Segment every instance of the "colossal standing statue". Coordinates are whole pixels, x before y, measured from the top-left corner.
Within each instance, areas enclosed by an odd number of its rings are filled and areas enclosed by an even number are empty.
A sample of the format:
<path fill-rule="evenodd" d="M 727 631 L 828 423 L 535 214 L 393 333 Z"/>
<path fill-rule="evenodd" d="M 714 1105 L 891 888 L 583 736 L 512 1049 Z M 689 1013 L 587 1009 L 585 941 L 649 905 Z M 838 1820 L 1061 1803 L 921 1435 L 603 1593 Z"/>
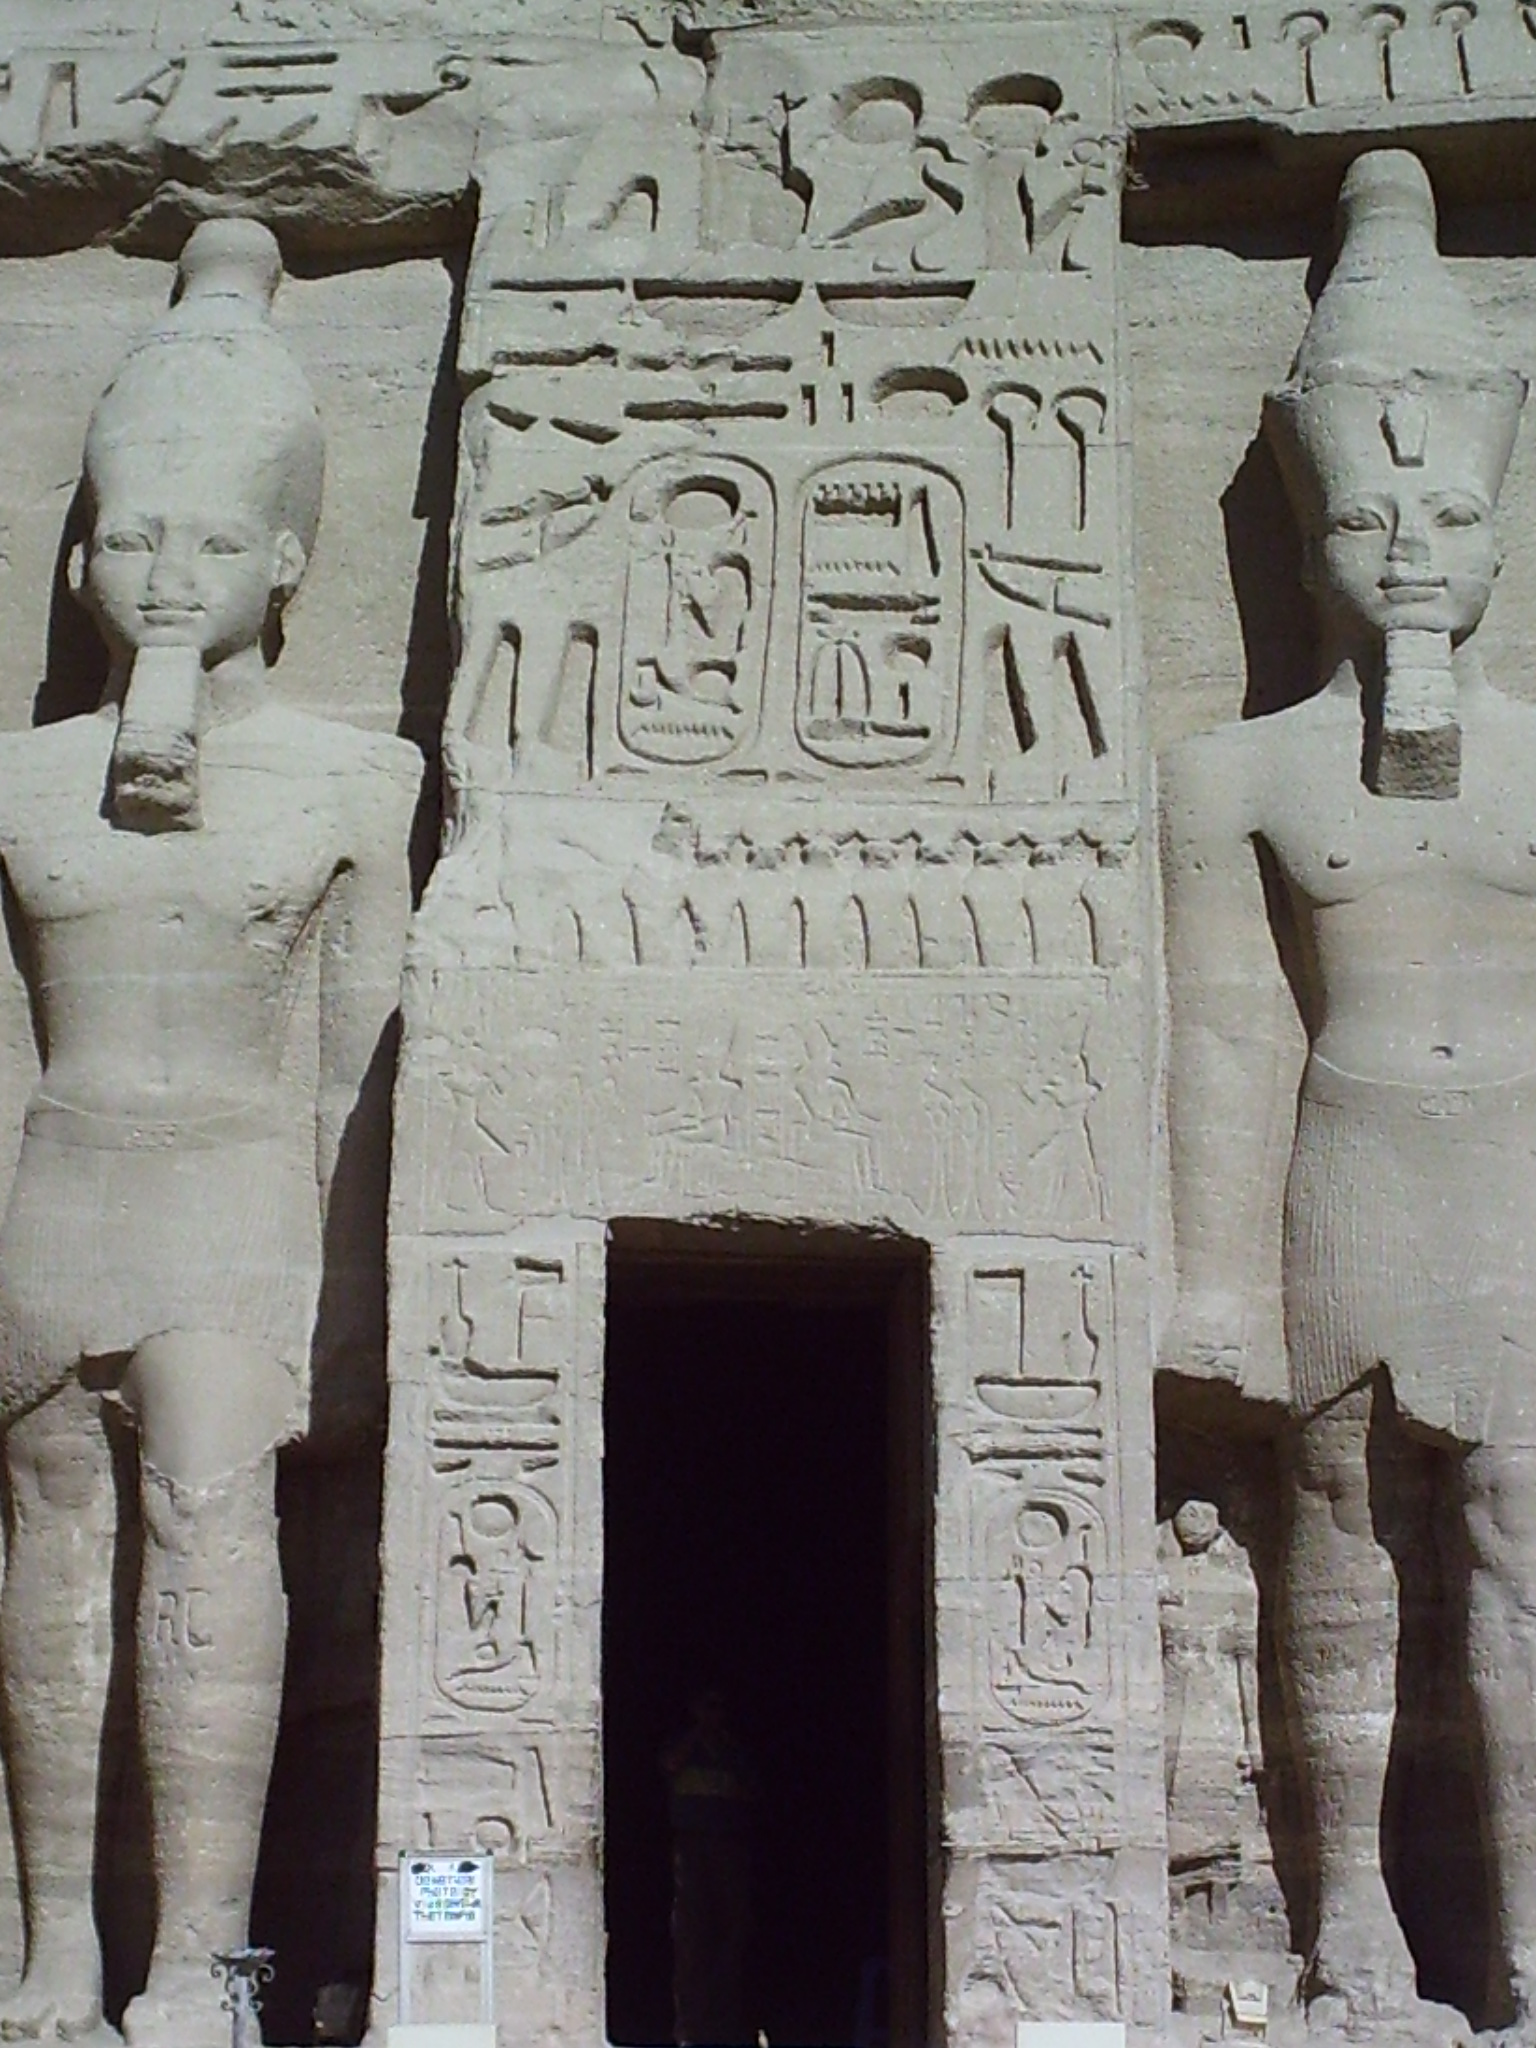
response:
<path fill-rule="evenodd" d="M 1281 1644 L 1299 1753 L 1307 1776 L 1319 1895 L 1316 1944 L 1303 1985 L 1314 2014 L 1399 2039 L 1443 2032 L 1446 2015 L 1417 2001 L 1414 1967 L 1384 1882 L 1380 1833 L 1395 1706 L 1402 1540 L 1411 1475 L 1438 1446 L 1469 1538 L 1468 1646 L 1487 1769 L 1487 1852 L 1515 2014 L 1510 2040 L 1536 2041 L 1536 1321 L 1536 712 L 1499 694 L 1482 672 L 1475 641 L 1500 565 L 1493 516 L 1525 394 L 1437 254 L 1433 193 L 1414 156 L 1379 150 L 1354 163 L 1341 191 L 1342 246 L 1285 388 L 1269 399 L 1265 421 L 1296 509 L 1321 626 L 1320 689 L 1297 707 L 1186 742 L 1164 764 L 1165 883 L 1172 1024 L 1169 1100 L 1180 1304 L 1162 1349 L 1167 1366 L 1237 1365 L 1247 1339 L 1253 1273 L 1265 1263 L 1252 1226 L 1274 1112 L 1277 968 L 1259 861 L 1271 862 L 1297 941 L 1292 973 L 1310 1047 L 1293 1124 L 1281 1265 L 1292 1406 Z"/>
<path fill-rule="evenodd" d="M 323 1268 L 339 1331 L 376 1321 L 356 1229 L 387 1161 L 377 1102 L 381 1041 L 395 1004 L 409 898 L 405 851 L 420 762 L 407 744 L 315 718 L 276 701 L 269 669 L 316 534 L 324 463 L 320 424 L 308 384 L 267 321 L 281 263 L 265 228 L 237 220 L 198 228 L 185 249 L 172 313 L 126 358 L 91 419 L 85 454 L 86 535 L 74 579 L 111 652 L 110 680 L 99 712 L 0 740 L 0 855 L 16 974 L 6 1015 L 36 1074 L 0 1240 L 0 1406 L 9 1479 L 10 1531 L 0 1622 L 3 1727 L 25 1913 L 25 1974 L 0 2009 L 6 2038 L 76 2037 L 101 2024 L 101 1965 L 91 1905 L 99 1762 L 112 1643 L 113 1435 L 136 1437 L 142 1564 L 135 1625 L 136 1694 L 151 1813 L 157 1921 L 148 1982 L 123 2019 L 129 2041 L 206 2048 L 226 2033 L 208 1955 L 243 1942 L 279 1706 L 286 1622 L 273 1499 L 275 1451 L 307 1426 L 310 1356 Z"/>

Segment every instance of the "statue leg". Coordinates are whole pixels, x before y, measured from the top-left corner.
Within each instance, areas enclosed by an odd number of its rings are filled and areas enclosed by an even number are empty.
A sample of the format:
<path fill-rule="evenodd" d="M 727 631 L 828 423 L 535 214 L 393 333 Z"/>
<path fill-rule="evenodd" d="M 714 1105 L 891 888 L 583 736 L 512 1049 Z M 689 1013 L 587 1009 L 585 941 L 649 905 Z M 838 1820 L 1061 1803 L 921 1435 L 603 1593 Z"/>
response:
<path fill-rule="evenodd" d="M 1289 1447 L 1289 1521 L 1284 1569 L 1283 1655 L 1295 1726 L 1312 1807 L 1318 1874 L 1318 1934 L 1309 1974 L 1311 1998 L 1341 1997 L 1353 2022 L 1412 2010 L 1417 2002 L 1414 1964 L 1388 1895 L 1381 1861 L 1381 1822 L 1394 1718 L 1399 1617 L 1397 1574 L 1380 1525 L 1385 1503 L 1373 1502 L 1369 1442 L 1377 1390 L 1369 1385 L 1353 1390 L 1295 1428 Z"/>
<path fill-rule="evenodd" d="M 96 1398 L 72 1382 L 13 1426 L 5 1439 L 10 1505 L 6 1569 L 0 1607 L 0 1671 L 3 1675 L 4 1742 L 25 1923 L 25 1965 L 19 1987 L 0 2003 L 0 2036 L 12 2040 L 88 2034 L 101 2023 L 101 1960 L 92 1902 L 99 1768 L 111 1662 L 111 1568 L 117 1513 L 111 1457 Z"/>
<path fill-rule="evenodd" d="M 1536 2043 L 1536 1734 L 1531 1705 L 1536 1695 L 1536 1449 L 1487 1447 L 1469 1453 L 1462 1471 L 1470 1555 L 1468 1645 L 1472 1684 L 1479 1711 L 1488 1778 L 1487 1811 L 1501 1937 L 1510 1972 L 1516 2010 L 1515 2024 L 1503 2038 L 1524 2044 Z"/>
<path fill-rule="evenodd" d="M 124 2014 L 124 2035 L 135 2048 L 206 2048 L 229 2030 L 209 1964 L 212 1952 L 244 1945 L 280 1703 L 286 1632 L 274 1503 L 275 1448 L 291 1418 L 292 1378 L 274 1361 L 226 1335 L 176 1333 L 153 1339 L 136 1352 L 122 1391 L 140 1432 L 144 1558 L 137 1617 L 137 1664 L 142 1735 L 151 1806 L 158 1914 L 148 1982 Z"/>

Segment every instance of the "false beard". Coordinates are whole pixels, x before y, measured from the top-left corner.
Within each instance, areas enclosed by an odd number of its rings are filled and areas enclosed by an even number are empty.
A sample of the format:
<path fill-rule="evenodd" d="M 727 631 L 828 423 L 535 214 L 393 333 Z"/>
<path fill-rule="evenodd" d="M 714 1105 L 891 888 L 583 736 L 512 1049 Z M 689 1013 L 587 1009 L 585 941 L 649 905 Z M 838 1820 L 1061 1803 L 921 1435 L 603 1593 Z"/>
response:
<path fill-rule="evenodd" d="M 136 655 L 121 710 L 109 771 L 109 809 L 114 822 L 125 829 L 148 833 L 172 830 L 196 830 L 202 827 L 199 744 L 202 685 L 202 658 L 195 647 L 144 648 Z"/>
<path fill-rule="evenodd" d="M 1374 793 L 1387 797 L 1450 800 L 1460 794 L 1461 734 L 1449 634 L 1413 628 L 1387 630 L 1379 730 L 1368 740 L 1366 782 Z"/>

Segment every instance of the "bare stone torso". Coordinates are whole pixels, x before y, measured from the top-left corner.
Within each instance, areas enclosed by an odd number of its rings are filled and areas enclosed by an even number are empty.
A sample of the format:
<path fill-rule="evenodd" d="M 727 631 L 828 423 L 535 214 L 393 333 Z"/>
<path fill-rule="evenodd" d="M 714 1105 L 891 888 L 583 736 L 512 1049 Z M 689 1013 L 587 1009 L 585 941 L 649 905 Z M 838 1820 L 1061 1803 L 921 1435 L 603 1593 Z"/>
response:
<path fill-rule="evenodd" d="M 1498 1081 L 1536 1071 L 1536 818 L 1529 793 L 1536 784 L 1536 711 L 1480 686 L 1465 697 L 1463 785 L 1453 801 L 1406 800 L 1374 796 L 1360 779 L 1361 722 L 1357 707 L 1327 693 L 1291 711 L 1238 729 L 1255 834 L 1271 849 L 1294 902 L 1318 1004 L 1313 1050 L 1343 1072 L 1406 1084 Z"/>
<path fill-rule="evenodd" d="M 145 834 L 117 829 L 102 814 L 101 796 L 114 730 L 112 715 L 72 721 L 68 728 L 17 739 L 0 752 L 0 854 L 26 937 L 28 974 L 44 1044 L 43 1096 L 98 1116 L 200 1119 L 254 1106 L 276 1085 L 315 916 L 346 853 L 346 808 L 317 788 L 315 752 L 302 752 L 293 714 L 266 713 L 209 731 L 202 746 L 207 820 L 200 831 Z"/>

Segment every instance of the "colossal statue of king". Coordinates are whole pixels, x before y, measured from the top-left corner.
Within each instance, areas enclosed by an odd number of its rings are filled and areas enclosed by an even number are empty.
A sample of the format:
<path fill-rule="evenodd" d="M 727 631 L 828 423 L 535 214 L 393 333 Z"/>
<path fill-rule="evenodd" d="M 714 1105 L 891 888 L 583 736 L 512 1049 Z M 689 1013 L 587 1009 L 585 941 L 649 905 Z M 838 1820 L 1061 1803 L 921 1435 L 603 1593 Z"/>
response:
<path fill-rule="evenodd" d="M 1382 1875 L 1382 1818 L 1395 1714 L 1401 1575 L 1412 1568 L 1413 1493 L 1428 1460 L 1458 1505 L 1468 1547 L 1467 1645 L 1486 1763 L 1487 1851 L 1511 1993 L 1513 2040 L 1536 2041 L 1536 1328 L 1536 708 L 1501 695 L 1483 672 L 1476 639 L 1501 564 L 1493 520 L 1525 393 L 1437 252 L 1434 197 L 1419 161 L 1395 149 L 1360 156 L 1341 190 L 1341 248 L 1286 385 L 1268 400 L 1265 421 L 1298 517 L 1322 636 L 1318 691 L 1293 708 L 1190 740 L 1166 759 L 1162 776 L 1172 1032 L 1169 1103 L 1180 1302 L 1162 1348 L 1166 1366 L 1237 1369 L 1253 1323 L 1253 1203 L 1271 1130 L 1292 1128 L 1281 1268 L 1292 1410 L 1280 1647 L 1309 1802 L 1318 1893 L 1315 1943 L 1303 1987 L 1314 2016 L 1402 2040 L 1422 2029 L 1444 2038 L 1446 2015 L 1419 2002 L 1413 1963 Z M 1265 868 L 1309 1049 L 1297 1103 L 1275 1104 L 1277 945 L 1266 917 Z"/>
<path fill-rule="evenodd" d="M 113 1538 L 138 1518 L 120 1558 L 141 1555 L 132 1656 L 152 1829 L 156 1923 L 148 1982 L 123 2017 L 130 2042 L 205 2047 L 225 2032 L 208 1956 L 244 1942 L 283 1673 L 286 1620 L 273 1500 L 276 1449 L 305 1431 L 322 1275 L 339 1342 L 380 1336 L 356 1221 L 376 1206 L 388 1139 L 378 1117 L 381 1044 L 395 1005 L 409 899 L 405 849 L 420 767 L 414 748 L 288 707 L 273 691 L 284 609 L 302 579 L 319 520 L 324 451 L 313 394 L 267 318 L 281 269 L 273 236 L 250 221 L 202 226 L 186 245 L 171 314 L 128 354 L 92 416 L 84 456 L 85 537 L 73 578 L 110 651 L 110 679 L 99 711 L 0 740 L 0 854 L 14 974 L 7 988 L 8 1046 L 35 1074 L 0 1237 L 0 1391 L 11 1516 L 0 1625 L 3 1732 L 25 1913 L 25 1974 L 0 2009 L 6 2038 L 78 2037 L 101 2025 L 102 1972 L 91 1902 L 99 1768 L 113 1642 Z M 136 1503 L 114 1500 L 114 1438 L 137 1472 Z"/>

